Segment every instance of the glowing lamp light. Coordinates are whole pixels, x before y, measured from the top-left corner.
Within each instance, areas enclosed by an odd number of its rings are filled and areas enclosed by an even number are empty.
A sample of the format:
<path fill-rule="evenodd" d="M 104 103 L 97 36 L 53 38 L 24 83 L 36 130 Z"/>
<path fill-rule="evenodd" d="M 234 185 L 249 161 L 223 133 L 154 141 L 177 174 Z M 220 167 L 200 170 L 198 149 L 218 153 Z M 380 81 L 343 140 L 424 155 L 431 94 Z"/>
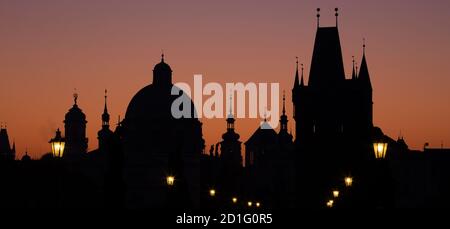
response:
<path fill-rule="evenodd" d="M 256 206 L 258 209 L 261 205 L 260 202 L 256 202 Z"/>
<path fill-rule="evenodd" d="M 377 142 L 373 143 L 373 144 L 375 156 L 376 159 L 384 159 L 386 155 L 387 147 L 388 144 L 384 142 Z"/>
<path fill-rule="evenodd" d="M 351 177 L 345 177 L 344 182 L 345 180 L 345 185 L 348 187 L 352 186 L 353 180 L 353 178 Z"/>
<path fill-rule="evenodd" d="M 62 158 L 64 152 L 65 144 L 65 139 L 61 137 L 61 132 L 58 128 L 56 132 L 54 139 L 53 137 L 49 142 L 51 144 L 52 152 L 53 157 L 58 158 Z"/>
<path fill-rule="evenodd" d="M 166 180 L 168 186 L 173 186 L 175 181 L 175 177 L 173 176 L 168 176 L 167 175 Z"/>
<path fill-rule="evenodd" d="M 232 200 L 232 201 L 234 204 L 237 203 L 238 200 L 237 197 L 233 197 Z"/>
<path fill-rule="evenodd" d="M 334 203 L 334 201 L 333 200 L 329 200 L 326 205 L 328 206 L 326 207 L 332 208 Z"/>
<path fill-rule="evenodd" d="M 338 198 L 339 196 L 339 191 L 338 190 L 334 190 L 332 193 L 334 198 Z"/>
<path fill-rule="evenodd" d="M 214 197 L 216 194 L 216 190 L 214 189 L 210 189 L 209 191 L 209 195 L 212 197 Z"/>
<path fill-rule="evenodd" d="M 248 201 L 247 205 L 249 206 L 247 207 L 252 207 L 253 203 L 250 201 Z"/>

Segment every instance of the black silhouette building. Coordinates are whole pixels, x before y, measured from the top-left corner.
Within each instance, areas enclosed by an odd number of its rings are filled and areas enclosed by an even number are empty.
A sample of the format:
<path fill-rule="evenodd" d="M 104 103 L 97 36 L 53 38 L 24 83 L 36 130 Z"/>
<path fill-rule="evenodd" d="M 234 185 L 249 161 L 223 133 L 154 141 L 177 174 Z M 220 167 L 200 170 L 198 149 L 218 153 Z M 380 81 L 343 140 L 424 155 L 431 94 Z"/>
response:
<path fill-rule="evenodd" d="M 288 131 L 288 118 L 286 114 L 285 103 L 285 96 L 283 93 L 283 105 L 282 114 L 280 117 L 280 129 L 278 133 L 264 120 L 260 126 L 245 143 L 245 159 L 246 194 L 253 200 L 262 202 L 265 207 L 274 208 L 283 208 L 292 207 L 295 202 L 295 166 L 293 137 Z"/>
<path fill-rule="evenodd" d="M 101 117 L 102 121 L 102 129 L 98 131 L 98 149 L 101 151 L 105 151 L 108 146 L 109 139 L 111 139 L 113 134 L 113 133 L 110 129 L 110 123 L 109 125 L 110 117 L 107 107 L 107 92 L 105 89 L 105 100 L 104 109 L 103 113 Z"/>
<path fill-rule="evenodd" d="M 183 96 L 188 100 L 191 107 L 191 117 L 195 115 L 195 108 L 192 102 L 180 89 L 180 95 L 172 95 L 172 68 L 165 62 L 163 54 L 160 62 L 154 66 L 153 73 L 153 83 L 140 90 L 133 98 L 128 106 L 125 118 L 121 123 L 125 161 L 124 168 L 124 176 L 127 190 L 125 202 L 127 207 L 163 207 L 171 203 L 182 206 L 191 205 L 197 206 L 199 202 L 200 180 L 200 157 L 204 148 L 204 141 L 202 137 L 202 124 L 197 118 L 174 118 L 171 112 L 172 103 L 178 98 Z M 168 191 L 166 180 L 167 175 L 175 178 L 174 186 Z"/>
<path fill-rule="evenodd" d="M 65 138 L 66 140 L 64 153 L 63 157 L 70 161 L 75 161 L 80 160 L 86 157 L 88 144 L 88 140 L 86 136 L 86 126 L 87 122 L 86 120 L 86 116 L 78 106 L 77 102 L 78 96 L 75 92 L 74 97 L 74 104 L 72 108 L 66 113 L 64 122 L 65 132 Z"/>
<path fill-rule="evenodd" d="M 0 160 L 9 161 L 14 161 L 15 159 L 16 150 L 15 149 L 15 144 L 14 142 L 12 148 L 10 144 L 9 138 L 6 127 L 3 127 L 3 125 L 0 129 Z"/>
<path fill-rule="evenodd" d="M 308 84 L 304 83 L 303 68 L 300 80 L 297 66 L 292 94 L 292 99 L 294 106 L 294 118 L 296 122 L 296 137 L 295 142 L 299 164 L 299 189 L 307 192 L 300 195 L 306 198 L 303 204 L 307 206 L 322 204 L 327 193 L 334 186 L 336 181 L 341 180 L 345 175 L 355 171 L 371 156 L 371 133 L 373 129 L 372 116 L 372 90 L 365 52 L 365 43 L 364 45 L 360 70 L 357 75 L 353 64 L 353 73 L 351 77 L 346 77 L 345 75 L 338 27 L 322 27 L 318 25 L 315 40 Z"/>
<path fill-rule="evenodd" d="M 222 141 L 218 143 L 220 146 L 220 152 L 218 160 L 219 162 L 218 180 L 216 181 L 218 189 L 230 199 L 231 199 L 231 196 L 235 195 L 240 192 L 242 177 L 242 170 L 243 166 L 242 161 L 241 146 L 242 142 L 239 140 L 240 136 L 239 134 L 235 132 L 235 120 L 230 107 L 230 111 L 228 115 L 226 120 L 227 126 L 226 132 L 222 136 Z"/>

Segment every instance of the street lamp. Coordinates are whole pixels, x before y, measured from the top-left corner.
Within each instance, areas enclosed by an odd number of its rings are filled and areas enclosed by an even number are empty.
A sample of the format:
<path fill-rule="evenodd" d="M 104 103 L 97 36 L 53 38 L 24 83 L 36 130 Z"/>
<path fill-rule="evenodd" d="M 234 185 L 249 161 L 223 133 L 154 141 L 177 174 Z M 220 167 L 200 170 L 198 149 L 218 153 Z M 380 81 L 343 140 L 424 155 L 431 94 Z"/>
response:
<path fill-rule="evenodd" d="M 334 203 L 334 201 L 333 200 L 329 200 L 326 205 L 328 206 L 326 207 L 332 208 Z"/>
<path fill-rule="evenodd" d="M 214 197 L 216 194 L 216 190 L 214 189 L 210 189 L 209 191 L 209 195 L 212 197 Z"/>
<path fill-rule="evenodd" d="M 50 140 L 49 142 L 51 145 L 52 149 L 52 153 L 53 157 L 58 158 L 62 158 L 64 152 L 65 144 L 65 139 L 61 137 L 61 132 L 58 127 L 56 132 L 55 137 Z"/>
<path fill-rule="evenodd" d="M 256 202 L 256 206 L 258 209 L 261 205 L 260 202 Z"/>
<path fill-rule="evenodd" d="M 167 175 L 166 180 L 168 186 L 173 186 L 175 181 L 175 177 L 173 176 L 168 176 Z"/>
<path fill-rule="evenodd" d="M 252 207 L 253 203 L 250 201 L 248 201 L 247 205 L 249 206 L 247 207 Z"/>
<path fill-rule="evenodd" d="M 238 200 L 237 197 L 233 197 L 232 200 L 233 203 L 236 204 Z"/>
<path fill-rule="evenodd" d="M 333 192 L 332 193 L 334 198 L 338 198 L 339 196 L 339 191 L 337 190 L 333 190 Z"/>
<path fill-rule="evenodd" d="M 378 142 L 374 142 L 373 144 L 375 156 L 376 159 L 384 159 L 386 155 L 387 147 L 388 144 L 386 142 L 382 142 L 380 141 Z"/>
<path fill-rule="evenodd" d="M 344 182 L 345 180 L 345 185 L 348 187 L 352 186 L 353 180 L 353 178 L 349 176 L 347 177 L 345 177 Z"/>

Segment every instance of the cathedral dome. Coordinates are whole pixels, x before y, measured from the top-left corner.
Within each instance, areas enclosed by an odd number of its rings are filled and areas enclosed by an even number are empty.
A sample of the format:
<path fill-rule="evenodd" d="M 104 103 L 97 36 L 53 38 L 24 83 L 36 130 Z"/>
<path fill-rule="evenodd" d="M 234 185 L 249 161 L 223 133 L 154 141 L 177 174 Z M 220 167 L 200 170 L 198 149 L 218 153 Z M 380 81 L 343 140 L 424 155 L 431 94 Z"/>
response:
<path fill-rule="evenodd" d="M 154 79 L 153 84 L 148 85 L 143 88 L 133 97 L 128 106 L 123 124 L 123 129 L 125 137 L 125 144 L 128 151 L 136 151 L 167 154 L 169 152 L 180 150 L 179 147 L 184 147 L 182 151 L 192 153 L 197 152 L 201 152 L 203 145 L 200 121 L 194 116 L 196 113 L 194 105 L 190 98 L 180 90 L 179 95 L 171 95 L 173 85 L 171 82 L 171 69 L 169 65 L 165 63 L 163 57 L 161 62 L 156 65 L 153 72 Z M 174 118 L 172 114 L 172 105 L 180 96 L 190 104 L 190 113 L 192 118 Z"/>

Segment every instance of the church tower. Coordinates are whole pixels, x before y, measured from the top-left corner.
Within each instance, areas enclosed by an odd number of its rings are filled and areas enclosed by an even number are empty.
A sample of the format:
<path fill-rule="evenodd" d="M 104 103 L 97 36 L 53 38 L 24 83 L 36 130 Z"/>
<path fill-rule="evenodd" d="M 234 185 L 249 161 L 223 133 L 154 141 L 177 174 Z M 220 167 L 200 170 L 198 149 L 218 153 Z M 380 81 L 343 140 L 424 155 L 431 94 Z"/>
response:
<path fill-rule="evenodd" d="M 372 90 L 365 53 L 365 43 L 359 74 L 355 67 L 355 63 L 353 59 L 352 74 L 346 78 L 345 74 L 338 27 L 337 22 L 339 9 L 335 8 L 336 26 L 328 27 L 321 27 L 319 23 L 320 16 L 318 8 L 317 21 L 317 28 L 309 76 L 308 85 L 303 83 L 303 66 L 301 80 L 299 80 L 298 68 L 294 79 L 293 94 L 294 116 L 296 127 L 296 135 L 295 144 L 297 160 L 298 176 L 297 186 L 303 193 L 299 196 L 305 196 L 304 204 L 312 207 L 322 205 L 324 196 L 320 194 L 325 192 L 332 186 L 336 180 L 340 179 L 339 174 L 347 174 L 360 169 L 370 156 L 372 121 Z M 306 183 L 311 184 L 307 187 L 301 187 Z M 310 177 L 311 172 L 315 174 L 314 178 Z"/>
<path fill-rule="evenodd" d="M 221 148 L 220 152 L 221 152 L 220 156 L 221 160 L 225 165 L 226 167 L 235 169 L 238 168 L 240 169 L 242 166 L 241 143 L 239 140 L 240 136 L 236 133 L 234 128 L 235 120 L 231 110 L 231 108 L 226 120 L 227 124 L 227 132 L 222 135 L 222 140 L 220 144 Z"/>
<path fill-rule="evenodd" d="M 288 131 L 288 118 L 286 114 L 285 100 L 286 100 L 285 96 L 285 92 L 283 90 L 283 103 L 282 114 L 280 117 L 280 129 L 278 134 L 280 147 L 281 147 L 281 150 L 286 151 L 288 147 L 290 147 L 292 144 L 293 137 Z"/>
<path fill-rule="evenodd" d="M 85 114 L 82 111 L 78 106 L 77 102 L 78 98 L 78 94 L 76 92 L 74 95 L 74 105 L 65 116 L 64 125 L 65 123 L 65 133 L 66 143 L 65 147 L 64 158 L 71 160 L 77 160 L 81 159 L 86 156 L 87 152 L 88 140 L 86 137 L 86 125 L 87 123 Z"/>
<path fill-rule="evenodd" d="M 110 122 L 110 116 L 108 112 L 107 103 L 107 90 L 105 90 L 104 100 L 104 110 L 102 116 L 101 115 L 102 121 L 102 128 L 99 132 L 98 130 L 98 140 L 99 144 L 98 146 L 100 151 L 104 151 L 105 150 L 107 146 L 108 140 L 112 137 L 113 133 L 110 129 L 109 120 Z"/>
<path fill-rule="evenodd" d="M 14 142 L 12 149 L 10 143 L 9 138 L 6 127 L 2 125 L 0 128 L 0 160 L 12 161 L 15 160 L 15 144 Z"/>

